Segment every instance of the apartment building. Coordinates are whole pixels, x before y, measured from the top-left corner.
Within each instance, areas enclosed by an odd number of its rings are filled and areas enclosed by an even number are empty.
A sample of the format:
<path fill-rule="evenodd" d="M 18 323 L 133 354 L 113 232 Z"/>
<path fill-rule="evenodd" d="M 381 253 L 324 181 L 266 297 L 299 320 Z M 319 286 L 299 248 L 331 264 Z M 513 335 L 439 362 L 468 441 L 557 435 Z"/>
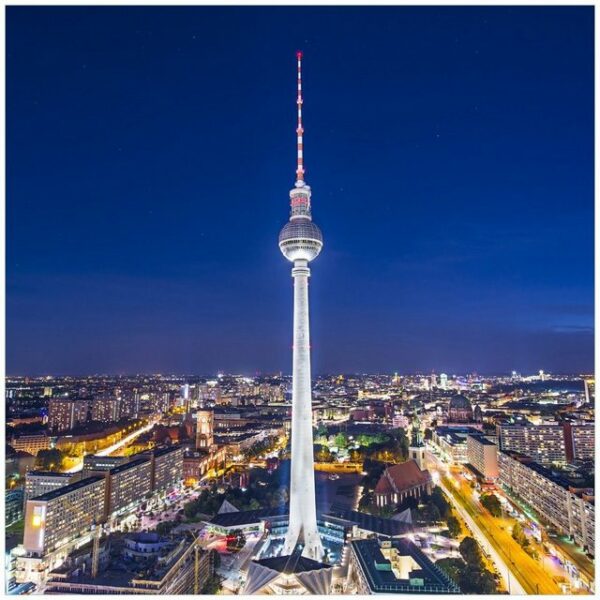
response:
<path fill-rule="evenodd" d="M 530 457 L 540 464 L 548 465 L 554 463 L 564 465 L 567 461 L 567 447 L 564 434 L 563 425 L 556 423 L 552 423 L 536 425 L 530 424 L 522 424 L 500 423 L 497 427 L 498 446 L 501 450 L 516 452 Z"/>
<path fill-rule="evenodd" d="M 65 473 L 46 471 L 27 471 L 25 478 L 25 484 L 24 503 L 28 500 L 56 490 L 71 484 L 80 478 L 79 473 Z"/>
<path fill-rule="evenodd" d="M 498 477 L 498 470 L 497 447 L 495 443 L 483 435 L 467 435 L 467 462 L 480 473 L 484 480 L 491 482 L 495 481 Z"/>
<path fill-rule="evenodd" d="M 51 431 L 56 432 L 68 431 L 74 428 L 78 425 L 84 423 L 88 420 L 89 403 L 87 400 L 63 398 L 50 398 L 48 406 L 48 426 Z"/>
<path fill-rule="evenodd" d="M 37 556 L 42 556 L 53 550 L 59 545 L 76 537 L 90 528 L 93 523 L 102 521 L 104 514 L 104 504 L 106 484 L 104 477 L 100 476 L 92 476 L 29 500 L 26 504 L 24 538 L 23 544 L 25 551 Z"/>
<path fill-rule="evenodd" d="M 571 536 L 573 540 L 590 554 L 594 554 L 595 524 L 595 515 L 593 491 L 574 488 L 564 479 L 555 475 L 547 468 L 524 455 L 509 451 L 498 452 L 499 483 L 510 492 L 517 495 L 537 512 L 541 518 L 553 526 L 561 533 Z"/>

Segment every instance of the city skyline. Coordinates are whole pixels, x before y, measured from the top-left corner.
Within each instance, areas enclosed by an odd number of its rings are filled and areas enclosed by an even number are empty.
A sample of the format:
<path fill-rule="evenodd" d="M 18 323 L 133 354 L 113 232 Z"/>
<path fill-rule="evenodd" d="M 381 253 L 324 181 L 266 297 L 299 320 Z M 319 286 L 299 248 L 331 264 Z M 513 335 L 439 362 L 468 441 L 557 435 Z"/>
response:
<path fill-rule="evenodd" d="M 320 276 L 312 288 L 313 372 L 530 372 L 591 372 L 593 360 L 593 29 L 592 8 L 389 8 L 187 9 L 147 8 L 134 10 L 12 7 L 7 12 L 7 370 L 8 374 L 155 372 L 279 371 L 289 369 L 291 295 L 275 245 L 272 224 L 280 223 L 293 147 L 287 99 L 296 82 L 289 75 L 289 56 L 301 46 L 312 62 L 306 146 L 312 158 L 307 171 L 319 201 L 319 222 L 328 230 L 328 252 L 319 262 Z M 227 22 L 224 38 L 216 33 Z"/>

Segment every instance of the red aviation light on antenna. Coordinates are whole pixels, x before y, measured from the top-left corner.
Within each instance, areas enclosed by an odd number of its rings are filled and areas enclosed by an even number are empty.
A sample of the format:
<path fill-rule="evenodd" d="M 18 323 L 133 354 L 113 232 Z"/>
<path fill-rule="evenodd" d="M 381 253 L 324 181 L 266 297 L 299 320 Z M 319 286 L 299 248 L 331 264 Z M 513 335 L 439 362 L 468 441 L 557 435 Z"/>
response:
<path fill-rule="evenodd" d="M 302 59 L 303 55 L 302 51 L 298 50 L 296 53 L 296 56 L 298 60 Z"/>

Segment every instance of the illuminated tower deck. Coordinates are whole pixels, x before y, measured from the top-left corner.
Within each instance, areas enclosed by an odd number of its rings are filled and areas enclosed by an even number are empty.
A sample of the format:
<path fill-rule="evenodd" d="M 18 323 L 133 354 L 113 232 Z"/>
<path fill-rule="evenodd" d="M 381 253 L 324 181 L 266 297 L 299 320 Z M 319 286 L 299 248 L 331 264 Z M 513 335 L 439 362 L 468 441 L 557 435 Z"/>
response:
<path fill-rule="evenodd" d="M 302 54 L 297 52 L 298 79 L 297 84 L 297 163 L 295 188 L 290 191 L 291 214 L 289 222 L 284 226 L 279 236 L 279 247 L 284 256 L 293 263 L 292 274 L 294 282 L 293 367 L 290 507 L 289 512 L 289 527 L 285 541 L 284 554 L 291 554 L 299 543 L 303 546 L 302 555 L 318 561 L 323 557 L 323 548 L 317 528 L 312 423 L 312 404 L 309 317 L 308 281 L 310 275 L 309 262 L 317 257 L 323 245 L 321 230 L 313 223 L 311 213 L 311 191 L 304 179 L 302 108 L 303 103 L 301 69 Z"/>

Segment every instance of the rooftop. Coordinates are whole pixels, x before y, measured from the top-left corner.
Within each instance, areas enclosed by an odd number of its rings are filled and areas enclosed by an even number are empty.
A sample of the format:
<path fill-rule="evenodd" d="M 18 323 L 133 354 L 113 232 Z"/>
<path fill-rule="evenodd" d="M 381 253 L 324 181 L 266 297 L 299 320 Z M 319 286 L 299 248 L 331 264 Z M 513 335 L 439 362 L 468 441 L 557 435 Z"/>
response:
<path fill-rule="evenodd" d="M 491 441 L 482 434 L 470 434 L 466 437 L 476 440 L 479 443 L 483 445 L 493 446 L 497 445 L 495 443 Z"/>
<path fill-rule="evenodd" d="M 451 593 L 455 594 L 460 593 L 458 586 L 439 568 L 434 565 L 417 546 L 407 539 L 397 539 L 389 542 L 390 548 L 395 550 L 400 557 L 410 556 L 418 567 L 410 571 L 408 578 L 398 578 L 390 562 L 382 553 L 381 541 L 376 539 L 352 540 L 351 545 L 370 588 L 371 593 L 417 593 L 430 594 Z"/>
<path fill-rule="evenodd" d="M 28 471 L 26 475 L 27 478 L 34 477 L 50 477 L 63 478 L 67 479 L 71 478 L 76 474 L 72 473 L 67 473 L 51 471 Z"/>
<path fill-rule="evenodd" d="M 265 520 L 270 518 L 283 517 L 288 515 L 288 505 L 283 505 L 278 507 L 254 510 L 223 513 L 215 515 L 209 522 L 214 525 L 226 528 L 247 525 Z"/>
<path fill-rule="evenodd" d="M 322 515 L 323 520 L 330 518 L 338 519 L 357 526 L 361 529 L 367 531 L 391 537 L 399 536 L 413 530 L 412 524 L 408 523 L 386 518 L 380 517 L 350 509 L 341 505 L 333 504 L 328 512 Z"/>
<path fill-rule="evenodd" d="M 149 463 L 149 457 L 144 457 L 146 458 L 141 458 L 133 460 L 124 464 L 111 468 L 109 471 L 111 475 L 117 474 L 132 468 L 139 466 L 143 464 Z"/>
<path fill-rule="evenodd" d="M 104 480 L 104 476 L 91 476 L 74 483 L 38 496 L 31 500 L 42 501 L 49 501 L 82 488 Z"/>

